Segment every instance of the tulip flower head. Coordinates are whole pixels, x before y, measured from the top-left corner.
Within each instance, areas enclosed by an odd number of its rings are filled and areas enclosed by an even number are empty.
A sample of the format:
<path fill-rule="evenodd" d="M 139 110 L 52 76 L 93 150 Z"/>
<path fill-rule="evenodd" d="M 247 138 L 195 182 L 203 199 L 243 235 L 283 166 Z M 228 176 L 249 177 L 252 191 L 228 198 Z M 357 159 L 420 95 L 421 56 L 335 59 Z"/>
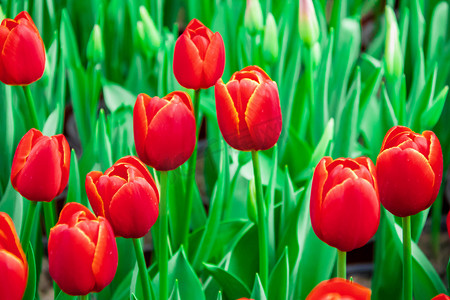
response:
<path fill-rule="evenodd" d="M 156 97 L 151 98 L 145 94 L 139 94 L 135 104 L 133 116 L 134 136 L 136 150 L 139 157 L 144 163 L 160 171 L 167 171 L 175 169 L 187 161 L 194 151 L 196 140 L 196 126 L 192 103 L 188 94 L 184 92 L 175 91 L 162 98 Z"/>
<path fill-rule="evenodd" d="M 0 60 L 0 81 L 9 85 L 28 85 L 36 81 L 42 77 L 45 67 L 45 47 L 37 29 L 31 17 L 26 11 L 22 11 L 13 19 L 4 19 L 0 26 L 0 47 L 1 51 Z"/>
<path fill-rule="evenodd" d="M 181 36 L 177 39 L 174 50 L 173 67 L 174 74 L 179 84 L 186 88 L 193 89 L 206 89 L 214 85 L 217 80 L 222 76 L 225 64 L 225 52 L 223 40 L 219 32 L 214 33 L 197 19 L 192 19 Z"/>
<path fill-rule="evenodd" d="M 111 282 L 114 278 L 118 263 L 118 253 L 113 231 L 108 221 L 102 217 L 97 218 L 85 207 L 78 203 L 67 203 L 61 212 L 57 224 L 51 229 L 48 244 L 49 270 L 51 276 L 62 290 L 66 293 L 72 295 L 85 295 L 92 292 L 99 292 Z"/>
<path fill-rule="evenodd" d="M 217 117 L 220 130 L 226 142 L 233 148 L 243 151 L 250 151 L 265 150 L 271 148 L 277 141 L 280 135 L 282 126 L 282 121 L 280 103 L 277 85 L 259 66 L 249 66 L 233 74 L 229 82 L 225 85 L 221 79 L 215 84 L 215 93 Z"/>
<path fill-rule="evenodd" d="M 312 0 L 299 0 L 299 31 L 300 37 L 305 45 L 309 48 L 312 48 L 314 44 L 318 41 L 320 33 L 319 27 L 315 11 L 314 5 Z"/>
<path fill-rule="evenodd" d="M 395 126 L 388 131 L 383 142 L 380 153 L 377 158 L 376 165 L 380 196 L 380 200 L 384 207 L 393 214 L 400 217 L 404 217 L 413 215 L 431 206 L 438 194 L 441 182 L 443 170 L 443 159 L 441 147 L 438 139 L 434 133 L 430 131 L 425 131 L 420 135 L 403 126 Z"/>
<path fill-rule="evenodd" d="M 147 234 L 150 229 L 156 221 L 159 211 L 159 196 L 157 188 L 152 176 L 144 164 L 138 158 L 131 156 L 127 156 L 118 160 L 113 166 L 106 170 L 104 174 L 98 171 L 93 171 L 87 174 L 85 183 L 87 196 L 94 211 L 97 216 L 105 217 L 111 224 L 114 230 L 115 235 L 127 238 L 139 238 Z"/>
<path fill-rule="evenodd" d="M 371 160 L 365 157 L 361 157 L 354 159 L 347 159 L 341 158 L 334 160 L 330 157 L 323 157 L 315 169 L 312 182 L 310 210 L 312 227 L 317 236 L 327 244 L 340 250 L 347 252 L 365 245 L 376 232 L 379 224 L 380 214 L 380 204 L 378 196 L 375 168 Z"/>
<path fill-rule="evenodd" d="M 436 296 L 431 299 L 432 300 L 450 300 L 450 297 L 445 294 L 440 294 Z"/>
<path fill-rule="evenodd" d="M 11 182 L 13 187 L 24 197 L 32 201 L 42 201 L 49 202 L 63 191 L 67 185 L 69 177 L 70 159 L 70 150 L 69 145 L 65 137 L 61 134 L 49 137 L 44 135 L 38 130 L 32 128 L 23 136 L 17 147 L 13 160 L 11 174 Z"/>
<path fill-rule="evenodd" d="M 0 285 L 0 299 L 17 300 L 22 299 L 27 284 L 28 274 L 28 265 L 25 255 L 23 251 L 12 220 L 6 212 L 0 212 L 0 272 L 1 276 Z"/>
<path fill-rule="evenodd" d="M 371 294 L 371 290 L 357 283 L 347 280 L 340 278 L 335 278 L 323 281 L 316 286 L 310 293 L 305 300 L 370 300 Z"/>

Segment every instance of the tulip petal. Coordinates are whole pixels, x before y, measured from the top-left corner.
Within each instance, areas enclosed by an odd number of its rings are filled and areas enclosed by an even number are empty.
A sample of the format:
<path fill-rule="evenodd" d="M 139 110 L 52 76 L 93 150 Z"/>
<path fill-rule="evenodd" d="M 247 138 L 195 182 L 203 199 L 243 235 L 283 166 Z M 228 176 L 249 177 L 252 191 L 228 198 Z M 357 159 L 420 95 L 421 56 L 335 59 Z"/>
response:
<path fill-rule="evenodd" d="M 443 170 L 443 160 L 442 149 L 439 141 L 435 134 L 431 131 L 423 131 L 423 135 L 429 142 L 429 151 L 428 160 L 433 171 L 435 175 L 435 181 L 433 189 L 433 193 L 431 198 L 434 200 L 437 196 L 441 185 Z"/>
<path fill-rule="evenodd" d="M 22 299 L 26 286 L 27 282 L 28 272 L 27 265 L 23 263 L 20 259 L 11 253 L 7 251 L 0 248 L 0 272 L 1 276 L 0 287 L 0 299 L 17 300 Z"/>
<path fill-rule="evenodd" d="M 13 222 L 9 215 L 3 212 L 0 212 L 0 250 L 4 250 L 16 256 L 26 267 L 27 265 L 27 261 L 21 245 Z"/>
<path fill-rule="evenodd" d="M 110 208 L 111 222 L 117 236 L 122 236 L 126 238 L 139 238 L 147 234 L 151 227 L 156 221 L 159 212 L 157 197 L 155 192 L 148 182 L 142 178 L 136 178 L 135 180 L 124 185 L 120 189 L 114 196 L 111 202 Z"/>
<path fill-rule="evenodd" d="M 37 141 L 37 142 L 31 150 L 23 167 L 23 168 L 17 176 L 16 179 L 17 190 L 26 198 L 33 201 L 51 201 L 54 197 L 58 195 L 62 173 L 60 166 L 61 157 L 58 148 L 57 140 L 44 136 Z"/>
<path fill-rule="evenodd" d="M 395 147 L 386 150 L 380 153 L 377 159 L 377 174 L 380 197 L 380 201 L 387 210 L 397 216 L 403 217 L 415 214 L 429 207 L 432 203 L 433 187 L 435 180 L 435 175 L 430 165 L 425 157 L 417 151 L 412 149 L 402 149 Z"/>
<path fill-rule="evenodd" d="M 5 42 L 1 54 L 1 58 L 5 71 L 9 74 L 10 80 L 5 84 L 20 85 L 27 85 L 41 78 L 43 74 L 45 66 L 45 48 L 42 40 L 32 27 L 20 24 L 12 29 Z"/>
<path fill-rule="evenodd" d="M 136 101 L 133 112 L 133 126 L 135 146 L 136 151 L 138 155 L 141 160 L 148 164 L 149 159 L 146 154 L 145 147 L 145 141 L 147 136 L 148 128 L 148 122 L 146 110 L 146 104 L 150 99 L 149 95 L 143 94 L 139 94 Z"/>
<path fill-rule="evenodd" d="M 247 104 L 247 109 L 245 113 L 245 119 L 255 146 L 255 150 L 265 150 L 270 148 L 277 142 L 281 132 L 282 126 L 281 109 L 277 86 L 275 82 L 271 81 L 265 81 L 259 86 L 258 86 Z"/>
<path fill-rule="evenodd" d="M 87 196 L 91 206 L 94 212 L 97 216 L 105 216 L 105 210 L 104 206 L 103 201 L 97 190 L 96 183 L 97 183 L 99 178 L 103 175 L 101 172 L 97 171 L 92 171 L 87 174 L 85 182 L 85 187 Z"/>
<path fill-rule="evenodd" d="M 173 71 L 176 78 L 180 85 L 186 88 L 193 89 L 207 88 L 202 86 L 203 60 L 200 58 L 199 51 L 193 42 L 185 35 L 183 34 L 177 39 L 174 50 L 173 65 Z"/>
<path fill-rule="evenodd" d="M 71 158 L 69 145 L 64 135 L 60 134 L 53 137 L 52 138 L 56 139 L 59 147 L 59 152 L 61 156 L 60 162 L 61 162 L 60 166 L 61 170 L 61 179 L 60 186 L 59 190 L 57 194 L 60 194 L 66 187 L 69 179 L 70 167 L 70 158 Z"/>
<path fill-rule="evenodd" d="M 49 271 L 51 276 L 65 293 L 72 295 L 84 295 L 92 291 L 95 285 L 95 279 L 92 270 L 92 264 L 95 250 L 95 246 L 85 234 L 79 228 L 69 228 L 66 224 L 57 225 L 51 229 L 48 245 L 49 257 Z"/>
<path fill-rule="evenodd" d="M 98 292 L 108 285 L 113 279 L 115 275 L 117 269 L 118 261 L 118 255 L 116 242 L 114 238 L 114 234 L 112 228 L 107 220 L 101 217 L 99 218 L 98 241 L 96 248 L 93 261 L 92 268 L 96 283 L 93 291 Z"/>
<path fill-rule="evenodd" d="M 106 219 L 111 220 L 110 213 L 110 208 L 111 202 L 113 198 L 116 193 L 123 185 L 127 183 L 126 179 L 117 176 L 113 176 L 109 177 L 110 176 L 102 175 L 98 180 L 97 185 L 96 183 L 97 190 L 103 204 L 105 215 Z"/>
<path fill-rule="evenodd" d="M 220 33 L 216 32 L 213 36 L 208 47 L 204 58 L 203 69 L 203 79 L 202 86 L 207 87 L 213 86 L 222 75 L 224 71 L 225 61 L 225 54 L 224 43 Z"/>
<path fill-rule="evenodd" d="M 378 199 L 374 188 L 367 180 L 360 178 L 355 179 L 348 179 L 332 188 L 325 197 L 322 203 L 321 214 L 321 231 L 326 242 L 331 246 L 338 248 L 339 250 L 347 252 L 365 245 L 376 232 L 379 224 L 380 210 Z"/>
<path fill-rule="evenodd" d="M 149 160 L 149 164 L 157 170 L 166 171 L 175 169 L 186 161 L 192 155 L 196 141 L 196 128 L 195 119 L 192 113 L 181 100 L 172 100 L 163 108 L 157 113 L 149 125 L 148 132 L 146 139 L 146 153 Z"/>
<path fill-rule="evenodd" d="M 321 209 L 323 198 L 323 187 L 328 176 L 328 172 L 326 166 L 332 162 L 332 157 L 323 157 L 319 162 L 314 171 L 312 182 L 310 202 L 310 211 L 311 223 L 314 231 L 319 238 L 323 241 L 323 235 L 320 224 L 321 224 Z"/>
<path fill-rule="evenodd" d="M 403 135 L 408 136 L 406 135 L 413 132 L 408 127 L 402 126 L 394 126 L 387 132 L 384 138 L 380 152 L 380 153 L 386 149 L 388 149 L 396 146 L 400 143 L 398 139 Z"/>
<path fill-rule="evenodd" d="M 316 286 L 310 293 L 307 297 L 306 300 L 347 299 L 370 300 L 371 294 L 371 290 L 359 284 L 340 278 L 334 278 L 329 280 L 323 281 Z M 333 298 L 334 295 L 337 298 Z"/>

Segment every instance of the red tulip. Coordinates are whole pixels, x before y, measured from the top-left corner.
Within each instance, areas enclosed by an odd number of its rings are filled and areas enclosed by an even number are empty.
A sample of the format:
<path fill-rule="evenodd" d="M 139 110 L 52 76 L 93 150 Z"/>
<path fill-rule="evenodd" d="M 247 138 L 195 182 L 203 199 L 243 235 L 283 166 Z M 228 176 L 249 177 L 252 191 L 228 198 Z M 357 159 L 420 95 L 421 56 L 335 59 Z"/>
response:
<path fill-rule="evenodd" d="M 117 247 L 112 229 L 108 221 L 102 217 L 97 218 L 85 207 L 78 203 L 67 203 L 61 212 L 57 224 L 51 229 L 48 244 L 49 271 L 51 276 L 62 290 L 66 293 L 72 295 L 85 295 L 92 292 L 99 292 L 113 280 L 118 264 L 118 256 Z"/>
<path fill-rule="evenodd" d="M 151 175 L 145 165 L 138 158 L 131 156 L 127 156 L 120 159 L 103 174 L 98 171 L 93 171 L 87 174 L 85 183 L 87 196 L 94 211 L 97 216 L 105 217 L 111 224 L 116 236 L 121 236 L 127 238 L 139 238 L 144 236 L 154 224 L 158 216 L 159 208 L 159 196 L 157 188 Z"/>
<path fill-rule="evenodd" d="M 221 36 L 219 32 L 214 33 L 198 20 L 194 18 L 188 25 L 182 35 L 177 39 L 174 50 L 173 67 L 174 74 L 179 84 L 186 88 L 193 89 L 206 89 L 214 85 L 218 79 L 222 76 L 224 70 L 225 60 L 225 53 L 224 44 Z"/>
<path fill-rule="evenodd" d="M 225 85 L 221 79 L 215 84 L 215 93 L 217 116 L 219 127 L 224 138 L 227 143 L 234 148 L 244 151 L 250 151 L 265 150 L 271 148 L 277 141 L 280 135 L 282 126 L 282 121 L 280 103 L 277 85 L 259 66 L 249 66 L 233 74 L 229 82 Z"/>
<path fill-rule="evenodd" d="M 436 296 L 431 299 L 432 300 L 450 300 L 450 297 L 444 294 L 440 294 Z"/>
<path fill-rule="evenodd" d="M 20 243 L 12 219 L 5 213 L 0 211 L 0 272 L 1 276 L 0 285 L 0 299 L 17 300 L 22 299 L 27 284 L 28 272 L 28 264 Z"/>
<path fill-rule="evenodd" d="M 397 126 L 390 129 L 385 136 L 376 164 L 380 196 L 380 200 L 384 207 L 393 214 L 397 216 L 404 217 L 413 215 L 431 206 L 438 194 L 441 182 L 443 170 L 443 160 L 441 147 L 438 139 L 434 133 L 430 131 L 424 131 L 422 135 L 415 133 L 406 127 L 401 126 Z"/>
<path fill-rule="evenodd" d="M 347 159 L 341 158 L 334 160 L 329 157 L 323 157 L 315 169 L 312 184 L 310 204 L 310 212 L 312 227 L 317 236 L 323 241 L 333 247 L 346 252 L 361 247 L 366 244 L 376 232 L 379 224 L 380 214 L 380 204 L 378 196 L 375 168 L 371 160 L 365 157 L 361 157 L 354 159 Z"/>
<path fill-rule="evenodd" d="M 156 97 L 151 98 L 145 94 L 139 94 L 134 107 L 133 120 L 135 146 L 139 158 L 145 163 L 160 171 L 166 171 L 174 169 L 186 162 L 193 153 L 196 141 L 196 126 L 193 111 L 192 103 L 188 94 L 184 92 L 175 91 L 162 98 Z"/>
<path fill-rule="evenodd" d="M 11 177 L 12 186 L 24 197 L 33 201 L 42 201 L 49 202 L 63 191 L 68 183 L 70 163 L 70 150 L 69 145 L 65 137 L 61 134 L 50 137 L 44 135 L 38 130 L 32 128 L 23 136 L 17 147 L 12 164 Z"/>
<path fill-rule="evenodd" d="M 357 283 L 347 280 L 340 278 L 334 278 L 329 280 L 323 281 L 316 286 L 310 293 L 305 300 L 370 300 L 371 294 L 371 290 Z"/>
<path fill-rule="evenodd" d="M 9 85 L 28 85 L 36 81 L 42 77 L 45 67 L 45 47 L 37 29 L 30 15 L 25 10 L 16 16 L 15 19 L 4 19 L 0 26 L 0 47 L 1 51 L 0 60 L 0 81 Z"/>

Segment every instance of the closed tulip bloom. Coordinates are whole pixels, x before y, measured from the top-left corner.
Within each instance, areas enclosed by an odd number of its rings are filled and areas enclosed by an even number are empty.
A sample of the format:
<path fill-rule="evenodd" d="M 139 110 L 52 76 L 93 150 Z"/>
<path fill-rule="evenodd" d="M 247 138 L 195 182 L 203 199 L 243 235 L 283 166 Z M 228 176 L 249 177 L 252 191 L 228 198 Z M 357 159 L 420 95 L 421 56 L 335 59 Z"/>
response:
<path fill-rule="evenodd" d="M 177 39 L 174 50 L 173 67 L 174 74 L 179 84 L 186 88 L 193 89 L 206 89 L 214 85 L 218 79 L 222 76 L 225 64 L 225 52 L 223 40 L 219 32 L 214 33 L 197 19 L 192 19 L 181 36 Z"/>
<path fill-rule="evenodd" d="M 4 19 L 0 26 L 0 47 L 1 51 L 0 60 L 0 81 L 9 85 L 29 85 L 42 77 L 45 67 L 45 47 L 37 29 L 30 15 L 25 10 L 17 15 L 14 19 Z"/>
<path fill-rule="evenodd" d="M 51 229 L 48 244 L 49 271 L 51 276 L 62 290 L 66 293 L 72 295 L 85 295 L 92 292 L 99 292 L 111 282 L 114 278 L 118 263 L 118 256 L 117 247 L 112 229 L 108 221 L 102 217 L 97 218 L 85 207 L 78 203 L 67 203 L 61 212 L 57 224 Z"/>
<path fill-rule="evenodd" d="M 49 202 L 63 191 L 67 185 L 69 177 L 70 159 L 70 150 L 69 145 L 65 137 L 61 134 L 49 137 L 44 135 L 38 130 L 32 128 L 23 136 L 17 147 L 13 160 L 11 174 L 11 182 L 13 187 L 24 197 L 32 201 L 42 201 Z"/>
<path fill-rule="evenodd" d="M 376 232 L 379 224 L 380 214 L 380 204 L 378 196 L 375 168 L 371 160 L 365 157 L 360 157 L 355 159 L 341 158 L 334 160 L 330 157 L 323 157 L 316 167 L 313 176 L 311 193 L 310 212 L 312 227 L 317 236 L 327 244 L 340 250 L 347 252 L 365 245 Z"/>
<path fill-rule="evenodd" d="M 370 300 L 371 296 L 371 290 L 357 283 L 347 280 L 340 278 L 335 278 L 323 281 L 316 286 L 310 293 L 305 300 Z"/>
<path fill-rule="evenodd" d="M 225 85 L 221 79 L 215 84 L 215 93 L 217 117 L 220 130 L 226 142 L 233 148 L 243 151 L 252 151 L 265 150 L 271 148 L 277 141 L 280 135 L 282 127 L 282 118 L 277 84 L 258 66 L 248 66 L 232 75 L 230 81 Z"/>
<path fill-rule="evenodd" d="M 17 300 L 22 299 L 27 284 L 28 272 L 28 267 L 26 258 L 23 251 L 12 220 L 9 215 L 3 212 L 0 212 L 0 272 L 1 276 L 0 285 L 0 299 Z"/>
<path fill-rule="evenodd" d="M 442 178 L 443 168 L 443 159 L 441 147 L 438 139 L 434 133 L 430 131 L 425 131 L 420 135 L 403 126 L 395 126 L 388 131 L 384 139 L 376 164 L 380 196 L 380 200 L 384 207 L 393 214 L 400 217 L 410 216 L 416 214 L 432 205 L 438 194 Z"/>
<path fill-rule="evenodd" d="M 106 170 L 104 174 L 98 171 L 93 171 L 87 174 L 85 183 L 87 196 L 94 211 L 97 216 L 105 217 L 111 224 L 116 236 L 121 236 L 127 238 L 139 238 L 145 235 L 157 220 L 159 209 L 159 194 L 155 183 L 151 175 L 145 165 L 138 158 L 131 156 L 127 156 L 118 160 L 113 166 Z"/>
<path fill-rule="evenodd" d="M 163 98 L 155 97 L 151 98 L 145 94 L 139 94 L 134 107 L 133 120 L 135 146 L 139 158 L 146 164 L 160 171 L 167 171 L 175 169 L 179 166 L 186 162 L 193 153 L 196 141 L 196 126 L 192 103 L 188 93 L 177 91 L 169 94 Z"/>

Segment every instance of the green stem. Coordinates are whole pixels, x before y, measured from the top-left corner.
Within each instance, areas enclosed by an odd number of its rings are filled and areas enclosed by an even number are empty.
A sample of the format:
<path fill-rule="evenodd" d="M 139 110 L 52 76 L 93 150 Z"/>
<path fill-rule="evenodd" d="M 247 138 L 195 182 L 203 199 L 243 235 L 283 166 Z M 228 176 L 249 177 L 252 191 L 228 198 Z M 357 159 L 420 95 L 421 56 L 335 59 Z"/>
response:
<path fill-rule="evenodd" d="M 412 273 L 411 240 L 411 217 L 407 216 L 402 218 L 403 228 L 403 290 L 404 300 L 412 300 Z"/>
<path fill-rule="evenodd" d="M 54 200 L 50 202 L 46 203 L 43 203 L 44 214 L 44 218 L 46 231 L 47 237 L 49 237 L 50 231 L 50 230 L 56 223 Z"/>
<path fill-rule="evenodd" d="M 30 115 L 32 123 L 32 126 L 37 129 L 40 130 L 37 114 L 33 98 L 29 85 L 27 85 L 22 87 L 25 94 L 25 96 L 29 110 Z"/>
<path fill-rule="evenodd" d="M 315 119 L 322 117 L 323 113 L 319 116 L 316 116 L 314 111 L 315 107 L 315 100 L 314 77 L 314 72 L 313 51 L 312 47 L 308 52 L 308 78 L 309 82 L 308 85 L 309 99 L 308 106 L 310 113 L 311 124 L 318 124 L 321 120 Z M 314 135 L 318 136 L 318 140 L 322 134 L 324 129 L 327 123 L 321 122 L 320 126 L 314 125 L 310 127 L 310 133 L 313 140 L 315 137 Z M 319 132 L 313 132 L 315 128 L 319 129 Z"/>
<path fill-rule="evenodd" d="M 265 202 L 263 197 L 260 168 L 258 152 L 256 151 L 252 151 L 252 156 L 256 193 L 257 216 L 258 228 L 259 255 L 259 273 L 262 285 L 265 291 L 267 291 L 268 275 L 268 243 L 267 234 L 266 211 Z"/>
<path fill-rule="evenodd" d="M 193 153 L 188 162 L 188 176 L 186 192 L 186 214 L 184 226 L 182 227 L 184 231 L 181 238 L 181 243 L 183 244 L 185 251 L 188 251 L 188 240 L 190 225 L 192 210 L 193 197 L 193 193 L 195 182 L 195 175 L 197 155 L 197 141 Z M 198 141 L 198 136 L 201 124 L 199 117 L 200 89 L 195 90 L 194 97 L 194 115 L 196 122 L 196 138 Z M 176 245 L 177 249 L 180 245 Z"/>
<path fill-rule="evenodd" d="M 337 250 L 338 254 L 337 267 L 337 275 L 338 277 L 346 279 L 346 252 L 344 251 Z"/>
<path fill-rule="evenodd" d="M 28 249 L 28 244 L 30 240 L 31 232 L 31 227 L 32 227 L 35 216 L 36 209 L 38 202 L 36 201 L 29 201 L 29 205 L 26 219 L 24 228 L 22 229 L 21 242 L 22 245 L 24 249 Z"/>
<path fill-rule="evenodd" d="M 135 251 L 137 261 L 139 270 L 139 275 L 141 280 L 141 284 L 143 289 L 144 299 L 146 300 L 150 300 L 150 286 L 147 269 L 146 265 L 143 251 L 140 239 L 133 239 L 132 238 Z"/>
<path fill-rule="evenodd" d="M 160 300 L 168 300 L 168 244 L 167 240 L 168 232 L 168 226 L 167 203 L 167 177 L 168 173 L 165 171 L 160 172 L 160 191 L 159 214 L 159 266 L 160 284 L 159 295 Z"/>
<path fill-rule="evenodd" d="M 81 300 L 88 300 L 89 298 L 89 294 L 87 295 L 80 295 L 79 298 Z"/>

